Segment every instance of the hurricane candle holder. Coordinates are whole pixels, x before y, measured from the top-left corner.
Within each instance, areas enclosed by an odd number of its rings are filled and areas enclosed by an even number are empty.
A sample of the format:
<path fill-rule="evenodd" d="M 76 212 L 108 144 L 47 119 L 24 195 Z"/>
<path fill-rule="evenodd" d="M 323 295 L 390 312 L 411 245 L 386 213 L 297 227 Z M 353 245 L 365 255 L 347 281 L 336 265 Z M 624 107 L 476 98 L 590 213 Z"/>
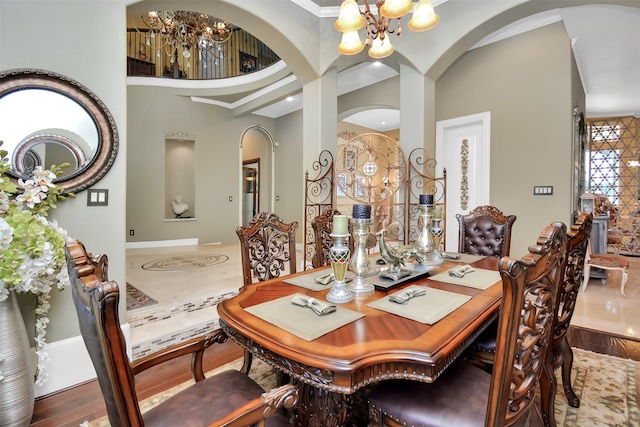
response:
<path fill-rule="evenodd" d="M 433 208 L 433 195 L 427 194 L 422 194 L 420 198 L 418 222 L 419 232 L 418 236 L 414 244 L 416 251 L 421 259 L 421 264 L 426 265 L 435 265 L 438 263 L 433 259 L 433 254 L 435 247 L 431 229 L 433 216 L 432 212 Z"/>
<path fill-rule="evenodd" d="M 371 205 L 353 205 L 353 216 L 350 221 L 353 227 L 354 252 L 349 263 L 349 268 L 355 275 L 355 277 L 348 287 L 353 292 L 356 297 L 364 297 L 373 294 L 375 287 L 366 281 L 363 276 L 370 270 L 370 261 L 367 252 L 366 244 L 369 234 L 369 228 L 371 224 Z"/>
<path fill-rule="evenodd" d="M 329 250 L 330 263 L 334 277 L 334 283 L 326 298 L 328 302 L 337 303 L 345 303 L 353 300 L 353 293 L 348 289 L 345 281 L 348 263 L 350 258 L 350 249 L 345 243 L 350 234 L 335 234 L 333 233 L 329 235 L 334 239 L 334 243 Z"/>

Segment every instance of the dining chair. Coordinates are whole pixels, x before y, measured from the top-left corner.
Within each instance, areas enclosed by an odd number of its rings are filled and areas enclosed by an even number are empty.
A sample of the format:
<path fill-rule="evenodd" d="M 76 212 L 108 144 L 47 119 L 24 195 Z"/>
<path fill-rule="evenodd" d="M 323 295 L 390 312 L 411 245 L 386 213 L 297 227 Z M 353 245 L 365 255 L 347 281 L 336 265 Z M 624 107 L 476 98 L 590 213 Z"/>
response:
<path fill-rule="evenodd" d="M 465 254 L 491 256 L 499 258 L 510 254 L 511 235 L 514 222 L 517 220 L 515 215 L 506 215 L 494 206 L 488 205 L 483 205 L 477 207 L 466 215 L 456 214 L 459 225 L 459 240 L 458 251 Z"/>
<path fill-rule="evenodd" d="M 332 231 L 333 216 L 341 214 L 339 210 L 331 209 L 327 209 L 313 219 L 311 223 L 314 235 L 314 246 L 315 252 L 312 261 L 312 266 L 315 268 L 330 265 L 329 250 L 333 243 L 333 239 L 330 235 Z M 352 253 L 354 244 L 353 238 L 349 238 L 347 243 Z M 349 234 L 352 234 L 353 227 L 351 223 L 348 224 Z"/>
<path fill-rule="evenodd" d="M 625 291 L 625 287 L 628 277 L 628 273 L 627 271 L 630 265 L 629 259 L 623 255 L 606 253 L 600 254 L 593 254 L 591 251 L 591 239 L 589 239 L 589 243 L 587 246 L 587 250 L 584 267 L 584 276 L 581 288 L 581 291 L 585 291 L 590 279 L 592 268 L 600 269 L 608 271 L 619 271 L 621 275 L 621 288 L 620 290 L 623 297 L 626 297 Z M 607 277 L 606 275 L 601 280 L 603 286 L 606 285 Z"/>
<path fill-rule="evenodd" d="M 573 352 L 567 340 L 567 335 L 575 308 L 578 293 L 583 275 L 584 263 L 589 239 L 592 227 L 592 214 L 583 212 L 567 232 L 566 254 L 562 271 L 564 272 L 563 279 L 559 287 L 554 312 L 553 334 L 548 354 L 553 370 L 561 368 L 562 380 L 564 391 L 570 406 L 579 408 L 580 402 L 571 385 L 571 374 L 573 363 Z M 493 366 L 496 350 L 497 322 L 493 322 L 470 346 L 464 354 L 471 362 L 490 372 Z M 545 375 L 541 380 L 541 397 L 542 411 L 548 426 L 555 426 L 554 408 L 556 383 L 554 374 L 548 379 Z"/>
<path fill-rule="evenodd" d="M 266 392 L 248 376 L 236 370 L 227 370 L 215 375 L 205 378 L 202 365 L 205 349 L 216 343 L 223 343 L 228 339 L 225 333 L 219 330 L 199 338 L 195 338 L 148 355 L 131 363 L 128 358 L 125 339 L 119 319 L 119 287 L 117 282 L 106 280 L 107 257 L 92 258 L 80 241 L 73 240 L 66 243 L 65 251 L 73 301 L 76 309 L 81 333 L 93 364 L 105 403 L 110 424 L 114 426 L 201 426 L 205 425 L 233 427 L 253 425 L 274 427 L 290 425 L 288 416 L 279 409 L 292 407 L 297 401 L 298 395 L 295 387 L 288 385 Z M 191 369 L 195 383 L 145 412 L 141 412 L 135 389 L 135 376 L 145 370 L 184 355 L 192 355 Z"/>
<path fill-rule="evenodd" d="M 408 425 L 417 427 L 482 426 L 542 426 L 543 420 L 536 399 L 536 392 L 543 370 L 552 371 L 546 356 L 550 339 L 557 288 L 561 279 L 566 242 L 566 227 L 558 222 L 543 229 L 535 244 L 529 247 L 529 253 L 519 260 L 504 256 L 499 262 L 499 269 L 502 280 L 503 294 L 500 309 L 494 366 L 491 374 L 460 358 L 455 361 L 432 383 L 399 379 L 381 382 L 371 387 L 368 397 L 370 418 L 373 426 L 399 427 Z"/>
<path fill-rule="evenodd" d="M 291 274 L 296 272 L 296 260 L 295 235 L 298 225 L 296 221 L 289 224 L 283 222 L 279 216 L 270 212 L 262 212 L 257 214 L 246 227 L 240 226 L 235 230 L 240 242 L 243 276 L 243 285 L 247 286 L 257 281 L 263 281 L 278 277 L 284 272 Z"/>
<path fill-rule="evenodd" d="M 262 212 L 255 215 L 246 227 L 240 226 L 235 230 L 240 242 L 243 277 L 243 286 L 249 286 L 255 282 L 259 282 L 278 277 L 283 273 L 292 274 L 296 272 L 296 260 L 295 235 L 298 225 L 296 221 L 289 224 L 283 222 L 279 216 L 270 212 Z M 245 349 L 244 356 L 244 362 L 241 372 L 249 373 L 253 357 L 249 350 Z"/>

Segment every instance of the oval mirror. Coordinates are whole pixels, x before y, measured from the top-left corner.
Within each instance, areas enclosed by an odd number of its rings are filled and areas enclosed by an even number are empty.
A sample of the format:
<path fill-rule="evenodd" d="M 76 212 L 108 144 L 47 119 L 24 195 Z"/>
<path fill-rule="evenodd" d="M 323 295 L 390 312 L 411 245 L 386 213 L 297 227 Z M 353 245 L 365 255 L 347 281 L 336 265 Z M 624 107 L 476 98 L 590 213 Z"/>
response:
<path fill-rule="evenodd" d="M 102 101 L 85 86 L 65 76 L 49 71 L 34 69 L 16 69 L 0 72 L 0 139 L 3 143 L 1 149 L 7 151 L 12 166 L 8 174 L 15 179 L 28 179 L 36 166 L 48 167 L 65 163 L 72 165 L 54 181 L 70 193 L 78 193 L 99 181 L 107 172 L 115 160 L 118 148 L 118 134 L 113 117 Z"/>

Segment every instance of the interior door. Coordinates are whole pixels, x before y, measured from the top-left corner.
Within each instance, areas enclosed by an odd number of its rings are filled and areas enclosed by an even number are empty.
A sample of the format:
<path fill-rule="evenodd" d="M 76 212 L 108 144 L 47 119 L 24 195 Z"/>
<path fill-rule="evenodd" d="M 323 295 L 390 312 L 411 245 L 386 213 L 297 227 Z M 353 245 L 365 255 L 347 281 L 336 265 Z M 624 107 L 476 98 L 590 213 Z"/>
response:
<path fill-rule="evenodd" d="M 489 204 L 490 174 L 490 112 L 478 114 L 436 122 L 436 156 L 437 164 L 443 166 L 447 170 L 446 203 L 446 251 L 458 251 L 458 223 L 455 214 L 465 214 L 480 205 Z"/>

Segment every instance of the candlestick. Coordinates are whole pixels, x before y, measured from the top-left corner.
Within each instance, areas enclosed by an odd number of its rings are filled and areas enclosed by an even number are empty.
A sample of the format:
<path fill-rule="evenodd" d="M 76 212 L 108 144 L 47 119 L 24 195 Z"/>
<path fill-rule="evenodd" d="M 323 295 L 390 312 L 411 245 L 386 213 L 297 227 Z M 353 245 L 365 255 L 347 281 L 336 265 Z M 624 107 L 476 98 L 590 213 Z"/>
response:
<path fill-rule="evenodd" d="M 338 235 L 344 235 L 348 234 L 348 217 L 345 215 L 334 215 L 333 220 L 333 224 L 332 233 Z"/>
<path fill-rule="evenodd" d="M 367 252 L 366 243 L 369 233 L 369 226 L 372 224 L 370 218 L 357 218 L 353 217 L 350 221 L 353 227 L 354 249 L 349 265 L 349 269 L 356 275 L 353 281 L 348 288 L 353 292 L 356 297 L 362 298 L 374 293 L 375 287 L 371 284 L 366 282 L 363 276 L 370 270 L 370 261 Z"/>

